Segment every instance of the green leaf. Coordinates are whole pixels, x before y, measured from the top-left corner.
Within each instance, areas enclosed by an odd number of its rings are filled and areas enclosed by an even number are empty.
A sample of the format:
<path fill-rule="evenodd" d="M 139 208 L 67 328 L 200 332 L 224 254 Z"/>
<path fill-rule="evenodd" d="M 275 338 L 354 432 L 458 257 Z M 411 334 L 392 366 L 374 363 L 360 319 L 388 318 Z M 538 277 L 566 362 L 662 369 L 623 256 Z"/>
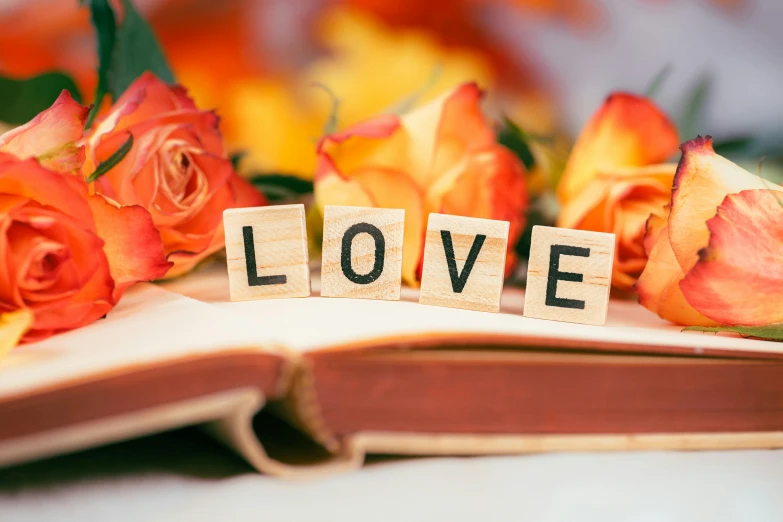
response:
<path fill-rule="evenodd" d="M 96 31 L 99 62 L 98 73 L 98 86 L 96 90 L 96 110 L 105 95 L 109 94 L 116 100 L 136 78 L 146 71 L 150 71 L 163 81 L 174 84 L 174 77 L 157 40 L 152 30 L 134 7 L 130 0 L 123 0 L 124 17 L 120 26 L 108 0 L 82 0 L 83 5 L 89 4 L 92 22 Z M 89 120 L 91 124 L 94 113 Z"/>
<path fill-rule="evenodd" d="M 515 246 L 515 251 L 520 259 L 528 259 L 530 255 L 530 251 L 532 239 L 532 231 L 535 226 L 554 226 L 560 209 L 555 194 L 549 191 L 545 191 L 537 197 L 531 201 L 526 214 L 526 225 Z"/>
<path fill-rule="evenodd" d="M 502 126 L 497 135 L 497 141 L 510 150 L 520 159 L 528 171 L 532 170 L 535 165 L 535 159 L 529 147 L 530 136 L 526 133 L 509 118 L 504 117 Z"/>
<path fill-rule="evenodd" d="M 271 201 L 275 202 L 302 196 L 313 192 L 313 182 L 292 175 L 284 174 L 271 174 L 267 173 L 254 176 L 248 180 Z"/>
<path fill-rule="evenodd" d="M 132 148 L 134 139 L 132 134 L 130 134 L 127 140 L 108 158 L 99 164 L 94 172 L 87 178 L 87 182 L 94 182 L 102 176 L 107 173 L 121 161 L 128 153 Z"/>
<path fill-rule="evenodd" d="M 690 326 L 683 329 L 683 331 L 694 331 L 718 333 L 719 332 L 731 332 L 739 334 L 744 337 L 751 337 L 765 340 L 776 341 L 783 341 L 783 323 L 760 326 L 724 326 L 712 327 Z"/>
<path fill-rule="evenodd" d="M 81 103 L 82 98 L 74 81 L 67 74 L 60 72 L 48 72 L 40 75 L 25 79 L 19 79 L 0 77 L 0 121 L 13 125 L 20 125 L 26 123 L 35 117 L 40 112 L 50 107 L 63 90 L 68 90 L 76 101 Z"/>
<path fill-rule="evenodd" d="M 739 136 L 738 137 L 730 138 L 723 140 L 713 142 L 713 147 L 716 153 L 717 154 L 722 156 L 745 157 L 749 157 L 757 147 L 756 140 L 753 136 Z"/>
<path fill-rule="evenodd" d="M 700 132 L 706 110 L 706 105 L 712 90 L 713 81 L 711 75 L 705 74 L 699 80 L 688 95 L 682 117 L 679 120 L 679 127 L 680 137 L 684 140 L 689 140 L 696 137 Z"/>
<path fill-rule="evenodd" d="M 247 151 L 241 150 L 233 153 L 229 155 L 229 159 L 231 163 L 234 170 L 238 171 L 241 162 L 247 154 Z"/>
<path fill-rule="evenodd" d="M 135 9 L 130 0 L 122 0 L 125 12 L 122 25 L 117 28 L 115 45 L 108 75 L 109 92 L 116 98 L 121 95 L 136 78 L 146 71 L 152 72 L 161 80 L 168 83 L 175 83 L 174 76 L 150 27 Z"/>
<path fill-rule="evenodd" d="M 670 75 L 672 70 L 672 64 L 667 64 L 655 75 L 649 84 L 645 91 L 645 96 L 652 99 L 658 94 L 663 85 Z"/>
<path fill-rule="evenodd" d="M 96 32 L 98 61 L 98 69 L 97 74 L 98 78 L 93 107 L 88 116 L 85 127 L 90 127 L 100 108 L 102 100 L 109 91 L 108 82 L 108 73 L 115 44 L 116 22 L 114 12 L 106 0 L 81 0 L 81 5 L 89 4 L 92 24 Z"/>

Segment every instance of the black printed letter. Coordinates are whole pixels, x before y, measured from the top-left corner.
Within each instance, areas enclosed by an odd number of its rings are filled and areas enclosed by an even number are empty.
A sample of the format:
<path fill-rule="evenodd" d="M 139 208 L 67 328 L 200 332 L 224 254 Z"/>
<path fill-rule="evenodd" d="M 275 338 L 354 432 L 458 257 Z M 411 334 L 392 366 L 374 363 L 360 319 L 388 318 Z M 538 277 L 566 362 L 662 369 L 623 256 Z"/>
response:
<path fill-rule="evenodd" d="M 486 238 L 486 235 L 480 234 L 476 235 L 462 270 L 459 274 L 456 264 L 456 260 L 450 231 L 441 230 L 441 235 L 444 248 L 453 291 L 456 293 L 461 293 L 465 286 L 468 278 Z"/>
<path fill-rule="evenodd" d="M 584 257 L 590 257 L 590 248 L 561 245 L 552 245 L 550 252 L 550 261 L 547 284 L 545 305 L 565 308 L 578 309 L 585 309 L 585 302 L 581 300 L 576 300 L 556 297 L 558 280 L 577 282 L 583 282 L 583 274 L 559 271 L 560 255 L 566 255 Z"/>
<path fill-rule="evenodd" d="M 385 259 L 385 239 L 380 229 L 368 223 L 359 223 L 350 226 L 342 238 L 341 261 L 341 265 L 343 273 L 349 280 L 357 284 L 369 284 L 377 280 L 381 275 L 383 271 Z M 373 269 L 368 274 L 357 274 L 352 267 L 351 256 L 352 245 L 354 237 L 361 233 L 367 233 L 375 240 L 375 257 Z"/>
<path fill-rule="evenodd" d="M 286 275 L 260 276 L 257 275 L 254 241 L 253 230 L 251 226 L 243 226 L 243 233 L 248 285 L 251 286 L 257 286 L 285 284 L 287 280 Z"/>

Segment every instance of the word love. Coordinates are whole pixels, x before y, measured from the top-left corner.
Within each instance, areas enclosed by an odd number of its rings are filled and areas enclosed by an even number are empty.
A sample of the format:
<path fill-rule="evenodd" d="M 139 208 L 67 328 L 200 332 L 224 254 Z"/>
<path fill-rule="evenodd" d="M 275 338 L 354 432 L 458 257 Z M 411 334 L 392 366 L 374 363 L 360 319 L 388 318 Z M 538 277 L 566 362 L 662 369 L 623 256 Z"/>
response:
<path fill-rule="evenodd" d="M 606 320 L 615 241 L 613 234 L 591 232 L 536 226 L 533 230 L 524 313 L 526 317 L 600 325 Z M 429 215 L 425 238 L 419 303 L 424 304 L 491 312 L 500 311 L 510 222 L 433 213 Z M 304 206 L 302 204 L 226 210 L 223 215 L 231 301 L 310 296 L 310 276 Z M 392 300 L 400 299 L 405 221 L 405 210 L 339 206 L 326 206 L 324 210 L 321 285 L 321 296 Z"/>

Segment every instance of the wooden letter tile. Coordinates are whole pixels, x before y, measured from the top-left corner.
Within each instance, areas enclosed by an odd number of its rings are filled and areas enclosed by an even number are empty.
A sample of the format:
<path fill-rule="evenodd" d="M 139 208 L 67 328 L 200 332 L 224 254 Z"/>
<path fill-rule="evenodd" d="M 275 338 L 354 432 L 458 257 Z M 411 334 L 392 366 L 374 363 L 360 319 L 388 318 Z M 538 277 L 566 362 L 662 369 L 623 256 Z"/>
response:
<path fill-rule="evenodd" d="M 615 240 L 614 234 L 539 226 L 534 226 L 532 236 L 524 311 L 524 317 L 597 325 L 603 325 L 606 320 L 614 256 Z"/>
<path fill-rule="evenodd" d="M 294 297 L 306 297 L 310 295 L 310 277 L 304 204 L 232 209 L 225 210 L 223 216 L 225 232 L 230 296 L 231 301 Z"/>
<path fill-rule="evenodd" d="M 423 269 L 419 302 L 423 304 L 492 312 L 498 312 L 503 284 L 509 228 L 509 222 L 431 213 L 428 219 L 423 261 Z"/>
<path fill-rule="evenodd" d="M 399 300 L 401 287 L 402 254 L 405 213 L 403 209 L 391 209 L 339 206 L 325 206 L 322 254 L 321 296 L 392 300 Z"/>

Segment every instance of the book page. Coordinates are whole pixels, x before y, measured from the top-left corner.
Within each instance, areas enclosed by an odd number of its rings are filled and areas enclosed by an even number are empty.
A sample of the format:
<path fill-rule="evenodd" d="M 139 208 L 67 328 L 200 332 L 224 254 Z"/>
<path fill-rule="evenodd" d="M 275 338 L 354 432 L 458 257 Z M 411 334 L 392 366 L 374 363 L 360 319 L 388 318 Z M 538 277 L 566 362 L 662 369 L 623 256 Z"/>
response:
<path fill-rule="evenodd" d="M 106 318 L 79 329 L 57 335 L 43 341 L 17 347 L 8 355 L 0 360 L 0 400 L 10 396 L 95 374 L 121 370 L 137 366 L 203 354 L 235 350 L 256 350 L 277 352 L 272 338 L 261 329 L 245 327 L 243 318 L 214 306 L 166 290 L 155 284 L 145 283 L 132 287 Z"/>
<path fill-rule="evenodd" d="M 248 336 L 269 335 L 288 348 L 300 352 L 318 351 L 380 340 L 397 338 L 408 342 L 426 337 L 515 336 L 521 339 L 548 341 L 555 340 L 591 343 L 677 348 L 698 355 L 706 350 L 753 353 L 783 354 L 783 344 L 742 338 L 734 335 L 719 335 L 696 332 L 682 332 L 682 327 L 663 321 L 633 300 L 611 300 L 606 326 L 595 326 L 526 318 L 521 316 L 524 303 L 524 291 L 514 288 L 504 288 L 500 314 L 431 306 L 419 304 L 417 290 L 404 288 L 401 302 L 355 299 L 323 298 L 317 295 L 318 279 L 314 274 L 312 297 L 306 298 L 230 302 L 228 298 L 228 281 L 225 266 L 216 261 L 213 266 L 164 286 L 168 290 L 184 294 L 212 305 L 237 317 L 243 317 Z"/>

